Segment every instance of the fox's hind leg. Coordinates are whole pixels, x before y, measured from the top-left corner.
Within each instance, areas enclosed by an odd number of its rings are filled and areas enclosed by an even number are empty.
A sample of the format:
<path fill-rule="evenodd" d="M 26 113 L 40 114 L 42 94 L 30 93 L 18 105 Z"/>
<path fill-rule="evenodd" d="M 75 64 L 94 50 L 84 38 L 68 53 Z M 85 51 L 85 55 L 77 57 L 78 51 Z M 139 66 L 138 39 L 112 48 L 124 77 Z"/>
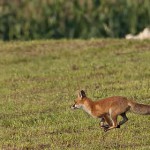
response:
<path fill-rule="evenodd" d="M 124 123 L 128 121 L 128 119 L 126 115 L 126 113 L 121 113 L 123 114 L 119 114 L 122 116 L 123 120 L 119 122 L 119 126 L 124 124 Z"/>

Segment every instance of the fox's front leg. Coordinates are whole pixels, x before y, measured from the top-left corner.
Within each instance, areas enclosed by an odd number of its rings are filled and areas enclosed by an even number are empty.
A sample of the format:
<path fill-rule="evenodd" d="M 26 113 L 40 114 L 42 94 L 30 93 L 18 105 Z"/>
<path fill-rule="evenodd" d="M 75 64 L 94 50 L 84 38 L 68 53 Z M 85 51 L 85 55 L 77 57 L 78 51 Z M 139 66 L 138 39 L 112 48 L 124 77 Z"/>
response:
<path fill-rule="evenodd" d="M 105 116 L 104 114 L 102 118 L 100 118 L 100 124 L 101 128 L 105 128 L 104 129 L 111 127 L 109 126 L 112 126 L 112 122 L 109 116 L 110 115 L 105 114 Z M 105 124 L 106 121 L 107 124 Z"/>
<path fill-rule="evenodd" d="M 108 127 L 110 128 L 105 128 L 104 130 L 105 132 L 112 129 L 116 128 L 120 128 L 120 125 L 118 125 L 117 120 L 117 115 L 113 114 L 112 115 L 111 113 L 110 118 L 112 121 L 112 125 Z"/>
<path fill-rule="evenodd" d="M 109 126 L 105 124 L 105 120 L 102 116 L 102 118 L 100 118 L 100 127 L 103 128 L 108 128 Z"/>

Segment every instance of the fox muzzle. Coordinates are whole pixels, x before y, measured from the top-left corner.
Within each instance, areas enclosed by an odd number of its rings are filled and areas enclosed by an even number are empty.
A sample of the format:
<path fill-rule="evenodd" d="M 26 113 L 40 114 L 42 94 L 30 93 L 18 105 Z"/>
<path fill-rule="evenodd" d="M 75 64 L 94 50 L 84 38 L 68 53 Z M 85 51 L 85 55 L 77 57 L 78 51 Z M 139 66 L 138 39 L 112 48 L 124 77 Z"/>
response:
<path fill-rule="evenodd" d="M 70 108 L 73 109 L 79 109 L 83 106 L 79 104 L 80 105 L 75 104 Z"/>
<path fill-rule="evenodd" d="M 71 109 L 77 109 L 77 107 L 75 107 L 75 104 L 71 106 Z"/>

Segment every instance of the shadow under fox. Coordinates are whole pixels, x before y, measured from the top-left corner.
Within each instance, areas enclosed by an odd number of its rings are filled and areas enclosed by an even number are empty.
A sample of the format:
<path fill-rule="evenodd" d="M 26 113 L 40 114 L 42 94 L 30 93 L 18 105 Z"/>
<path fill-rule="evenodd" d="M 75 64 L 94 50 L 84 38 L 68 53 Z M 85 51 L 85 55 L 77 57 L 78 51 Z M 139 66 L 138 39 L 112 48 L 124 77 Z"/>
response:
<path fill-rule="evenodd" d="M 96 118 L 100 118 L 100 124 L 101 128 L 104 128 L 104 131 L 107 131 L 114 128 L 120 128 L 121 125 L 128 121 L 128 119 L 126 115 L 126 112 L 130 110 L 135 113 L 145 115 L 150 115 L 150 105 L 148 105 L 140 104 L 131 100 L 129 100 L 125 97 L 117 96 L 107 98 L 97 101 L 93 101 L 89 98 L 88 98 L 83 90 L 81 91 L 80 91 L 76 100 L 75 99 L 75 104 L 70 108 L 75 109 L 77 109 L 81 108 L 93 117 Z M 117 119 L 117 118 L 119 115 L 122 116 L 123 119 L 118 124 Z M 105 122 L 107 123 L 105 126 Z"/>

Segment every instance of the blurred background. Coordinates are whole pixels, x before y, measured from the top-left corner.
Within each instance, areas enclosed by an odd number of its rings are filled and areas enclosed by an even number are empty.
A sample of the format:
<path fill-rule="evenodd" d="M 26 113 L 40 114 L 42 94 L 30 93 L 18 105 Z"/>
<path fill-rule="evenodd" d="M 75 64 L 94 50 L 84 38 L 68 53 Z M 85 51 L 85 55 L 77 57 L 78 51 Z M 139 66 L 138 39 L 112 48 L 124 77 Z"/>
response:
<path fill-rule="evenodd" d="M 145 28 L 150 26 L 150 0 L 0 0 L 0 40 L 23 40 L 40 39 L 44 39 L 77 38 L 81 38 L 85 39 L 92 38 L 97 38 L 101 37 L 103 38 L 107 37 L 120 38 L 125 37 L 126 34 L 130 33 L 135 34 L 139 32 Z"/>

